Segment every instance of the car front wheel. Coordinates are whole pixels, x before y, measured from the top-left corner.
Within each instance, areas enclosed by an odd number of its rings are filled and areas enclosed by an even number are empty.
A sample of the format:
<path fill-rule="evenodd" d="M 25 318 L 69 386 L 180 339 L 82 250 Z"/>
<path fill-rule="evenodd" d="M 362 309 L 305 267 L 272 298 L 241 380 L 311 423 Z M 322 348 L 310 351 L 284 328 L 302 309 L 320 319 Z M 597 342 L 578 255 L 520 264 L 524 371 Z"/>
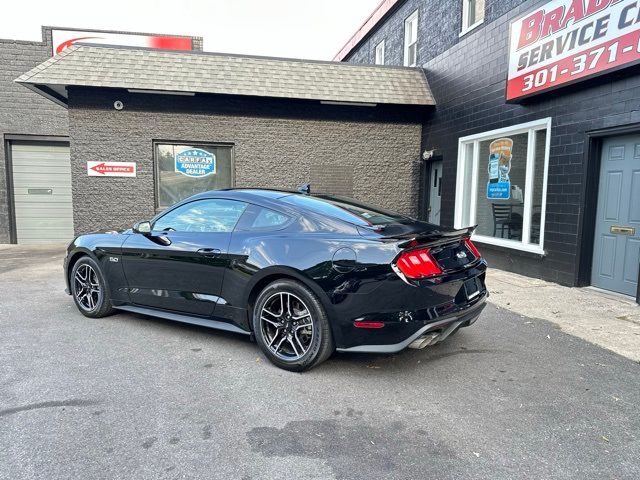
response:
<path fill-rule="evenodd" d="M 256 340 L 263 352 L 272 363 L 281 368 L 292 371 L 305 371 L 329 358 L 334 350 L 334 346 L 328 319 L 323 307 L 316 295 L 304 285 L 295 281 L 284 279 L 269 284 L 258 296 L 253 313 L 253 327 Z"/>
<path fill-rule="evenodd" d="M 111 299 L 109 287 L 96 261 L 86 256 L 79 259 L 73 267 L 70 277 L 70 282 L 71 292 L 75 303 L 82 314 L 91 318 L 100 318 L 112 314 L 114 311 L 111 304 Z"/>

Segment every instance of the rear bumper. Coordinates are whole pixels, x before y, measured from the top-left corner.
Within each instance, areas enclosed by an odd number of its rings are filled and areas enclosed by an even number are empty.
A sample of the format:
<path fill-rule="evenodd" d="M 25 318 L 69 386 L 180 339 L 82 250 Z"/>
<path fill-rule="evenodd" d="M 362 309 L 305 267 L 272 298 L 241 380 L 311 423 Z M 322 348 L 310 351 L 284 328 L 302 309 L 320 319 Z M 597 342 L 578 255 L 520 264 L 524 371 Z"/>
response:
<path fill-rule="evenodd" d="M 485 283 L 486 263 L 482 261 L 468 269 L 433 279 L 421 281 L 418 285 L 409 285 L 393 272 L 387 276 L 381 275 L 373 281 L 361 283 L 357 292 L 344 295 L 332 294 L 333 303 L 330 317 L 335 342 L 338 350 L 349 351 L 392 352 L 401 350 L 412 342 L 412 337 L 418 337 L 426 332 L 441 329 L 452 322 L 463 320 L 469 323 L 477 317 L 484 307 L 488 294 Z M 356 326 L 357 322 L 372 322 L 385 324 L 382 328 L 370 329 Z M 476 293 L 468 291 L 464 284 L 474 279 L 480 286 Z"/>
<path fill-rule="evenodd" d="M 391 344 L 365 344 L 343 348 L 337 348 L 337 351 L 344 352 L 375 353 L 395 353 L 403 350 L 408 347 L 415 341 L 429 332 L 440 331 L 446 331 L 449 327 L 462 328 L 473 324 L 486 306 L 486 301 L 489 292 L 485 291 L 477 300 L 473 305 L 454 314 L 446 317 L 441 317 L 436 321 L 427 324 L 419 328 L 413 333 L 399 342 Z"/>

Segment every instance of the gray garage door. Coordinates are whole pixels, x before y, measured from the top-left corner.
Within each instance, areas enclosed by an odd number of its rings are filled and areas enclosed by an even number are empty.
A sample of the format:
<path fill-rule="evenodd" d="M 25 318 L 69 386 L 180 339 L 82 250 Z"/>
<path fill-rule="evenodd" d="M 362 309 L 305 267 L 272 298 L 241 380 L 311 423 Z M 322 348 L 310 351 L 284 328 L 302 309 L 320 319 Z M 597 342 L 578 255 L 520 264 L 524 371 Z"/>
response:
<path fill-rule="evenodd" d="M 17 240 L 19 244 L 50 243 L 62 243 L 70 241 L 73 237 L 73 225 L 70 157 L 69 147 L 64 145 L 13 143 L 11 147 L 15 217 Z"/>

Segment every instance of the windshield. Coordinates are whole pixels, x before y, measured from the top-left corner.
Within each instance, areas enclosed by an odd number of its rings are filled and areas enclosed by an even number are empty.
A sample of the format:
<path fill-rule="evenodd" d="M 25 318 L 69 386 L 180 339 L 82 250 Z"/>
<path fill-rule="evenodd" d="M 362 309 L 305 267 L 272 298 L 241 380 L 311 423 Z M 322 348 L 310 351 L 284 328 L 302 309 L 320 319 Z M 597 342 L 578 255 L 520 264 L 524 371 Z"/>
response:
<path fill-rule="evenodd" d="M 282 201 L 324 215 L 339 219 L 354 224 L 362 226 L 384 225 L 404 221 L 407 217 L 391 213 L 378 208 L 355 202 L 354 200 L 324 195 L 311 196 L 305 195 L 292 195 L 281 198 Z"/>

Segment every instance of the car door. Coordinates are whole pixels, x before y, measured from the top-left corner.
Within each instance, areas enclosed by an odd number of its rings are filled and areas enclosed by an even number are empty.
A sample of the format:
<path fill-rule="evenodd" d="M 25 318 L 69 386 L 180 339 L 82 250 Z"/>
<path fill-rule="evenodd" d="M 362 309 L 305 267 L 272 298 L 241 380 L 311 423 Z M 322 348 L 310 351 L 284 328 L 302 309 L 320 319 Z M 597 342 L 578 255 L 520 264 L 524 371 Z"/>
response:
<path fill-rule="evenodd" d="M 132 234 L 123 244 L 122 262 L 128 285 L 128 291 L 131 302 L 136 305 L 204 316 L 211 316 L 218 301 L 225 272 L 229 265 L 228 249 L 232 231 L 246 207 L 246 203 L 225 199 L 200 199 L 174 208 L 154 221 L 151 232 L 147 234 Z"/>

